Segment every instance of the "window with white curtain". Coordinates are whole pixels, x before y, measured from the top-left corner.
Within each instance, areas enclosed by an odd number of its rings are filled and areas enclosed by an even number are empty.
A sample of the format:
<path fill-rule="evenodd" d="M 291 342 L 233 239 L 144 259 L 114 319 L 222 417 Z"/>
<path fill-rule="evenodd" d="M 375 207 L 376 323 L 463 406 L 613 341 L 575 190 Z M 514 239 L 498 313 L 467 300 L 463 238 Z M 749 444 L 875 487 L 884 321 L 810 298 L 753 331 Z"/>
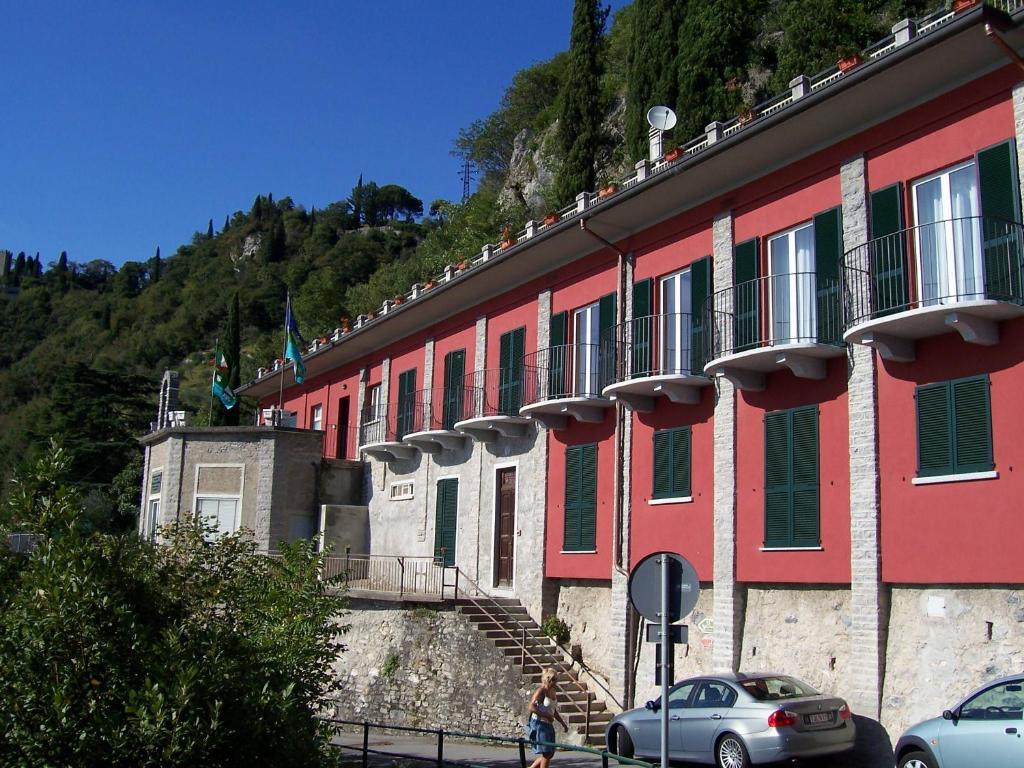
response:
<path fill-rule="evenodd" d="M 598 381 L 598 350 L 600 329 L 599 328 L 599 303 L 595 302 L 574 312 L 574 344 L 576 381 L 575 396 L 590 396 L 599 394 L 597 385 Z"/>
<path fill-rule="evenodd" d="M 923 305 L 936 304 L 981 296 L 984 292 L 983 266 L 979 216 L 980 212 L 979 194 L 975 165 L 969 162 L 922 180 L 913 185 L 913 200 L 916 229 L 916 249 L 918 257 L 918 294 Z"/>
<path fill-rule="evenodd" d="M 677 374 L 689 372 L 690 368 L 691 324 L 691 273 L 689 268 L 663 278 L 660 283 L 661 319 L 661 368 L 665 374 Z"/>
<path fill-rule="evenodd" d="M 774 344 L 816 341 L 817 336 L 816 321 L 814 228 L 813 223 L 808 223 L 769 238 L 769 267 L 771 278 L 771 300 L 770 305 L 772 340 Z"/>

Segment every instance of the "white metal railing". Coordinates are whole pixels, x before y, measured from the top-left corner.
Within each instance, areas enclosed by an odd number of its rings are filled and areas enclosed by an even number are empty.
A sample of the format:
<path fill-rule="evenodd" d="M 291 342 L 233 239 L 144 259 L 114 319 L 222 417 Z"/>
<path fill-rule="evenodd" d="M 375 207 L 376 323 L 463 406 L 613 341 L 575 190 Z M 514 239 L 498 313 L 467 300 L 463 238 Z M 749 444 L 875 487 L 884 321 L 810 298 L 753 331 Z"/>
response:
<path fill-rule="evenodd" d="M 336 343 L 349 333 L 391 312 L 399 305 L 422 298 L 428 294 L 431 287 L 451 282 L 484 263 L 503 249 L 493 244 L 486 244 L 479 253 L 455 263 L 466 265 L 460 269 L 451 264 L 439 275 L 424 285 L 416 285 L 401 297 L 401 303 L 391 299 L 385 300 L 379 310 L 369 315 L 360 315 L 352 328 L 336 328 L 330 336 L 319 338 L 307 347 L 307 352 L 312 353 Z M 733 135 L 757 120 L 782 111 L 799 100 L 791 91 L 774 97 L 752 108 L 747 119 L 733 118 L 721 124 L 721 138 Z M 911 39 L 928 34 L 948 23 L 957 16 L 951 10 L 943 8 L 916 20 L 916 31 L 909 35 Z M 595 192 L 584 192 L 582 202 L 575 200 L 557 211 L 558 223 L 568 220 L 600 203 L 602 199 Z M 620 191 L 634 187 L 666 170 L 682 159 L 669 163 L 662 158 L 652 163 L 644 179 L 634 171 L 618 183 Z M 863 49 L 862 55 L 865 60 L 874 61 L 882 58 L 896 50 L 900 45 L 894 33 Z M 840 80 L 845 73 L 833 66 L 809 78 L 809 92 L 816 92 Z M 711 145 L 711 137 L 705 134 L 682 145 L 683 157 L 697 156 Z M 539 224 L 520 230 L 510 237 L 512 249 L 521 245 L 550 225 Z M 989 0 L 986 4 L 1010 14 L 1024 10 L 1024 0 Z M 282 369 L 286 361 L 275 361 L 272 368 L 262 369 L 259 378 Z"/>
<path fill-rule="evenodd" d="M 405 597 L 416 596 L 440 599 L 444 596 L 443 590 L 445 581 L 443 559 L 420 556 L 351 554 L 347 552 L 343 555 L 328 555 L 324 560 L 322 575 L 324 579 L 340 578 L 349 590 L 395 594 Z"/>

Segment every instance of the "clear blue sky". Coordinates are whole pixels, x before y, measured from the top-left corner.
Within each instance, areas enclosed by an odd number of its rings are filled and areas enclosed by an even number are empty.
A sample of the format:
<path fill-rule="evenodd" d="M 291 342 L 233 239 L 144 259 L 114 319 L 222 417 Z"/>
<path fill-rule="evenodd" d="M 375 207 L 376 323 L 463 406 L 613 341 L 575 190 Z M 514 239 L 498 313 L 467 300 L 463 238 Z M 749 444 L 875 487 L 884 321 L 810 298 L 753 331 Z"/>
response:
<path fill-rule="evenodd" d="M 0 0 L 0 46 L 4 61 L 0 93 L 0 248 L 40 254 L 45 265 L 66 249 L 74 262 L 106 259 L 116 264 L 149 258 L 158 245 L 166 257 L 211 219 L 219 231 L 227 214 L 248 209 L 257 192 L 287 196 L 309 208 L 346 197 L 361 172 L 366 180 L 400 184 L 425 201 L 460 197 L 459 163 L 448 154 L 459 129 L 493 111 L 515 72 L 568 47 L 572 0 L 337 0 L 333 2 L 32 2 Z M 628 0 L 612 0 L 616 10 Z"/>

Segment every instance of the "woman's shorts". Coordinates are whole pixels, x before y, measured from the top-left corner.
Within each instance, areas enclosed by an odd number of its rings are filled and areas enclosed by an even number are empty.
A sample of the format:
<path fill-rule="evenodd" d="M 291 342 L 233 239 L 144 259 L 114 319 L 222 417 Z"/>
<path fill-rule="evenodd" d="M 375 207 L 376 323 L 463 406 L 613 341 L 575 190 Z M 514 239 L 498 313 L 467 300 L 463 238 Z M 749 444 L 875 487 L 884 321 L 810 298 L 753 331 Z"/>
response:
<path fill-rule="evenodd" d="M 553 724 L 541 720 L 533 716 L 530 721 L 529 736 L 534 754 L 552 754 L 555 750 L 555 732 Z"/>

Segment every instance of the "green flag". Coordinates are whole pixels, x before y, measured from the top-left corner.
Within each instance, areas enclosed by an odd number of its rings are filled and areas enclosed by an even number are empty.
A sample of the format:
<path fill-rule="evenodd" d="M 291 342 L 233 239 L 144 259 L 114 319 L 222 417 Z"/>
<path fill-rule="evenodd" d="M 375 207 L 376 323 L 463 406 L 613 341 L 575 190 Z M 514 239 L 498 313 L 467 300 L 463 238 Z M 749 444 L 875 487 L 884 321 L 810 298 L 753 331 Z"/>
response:
<path fill-rule="evenodd" d="M 228 376 L 230 365 L 225 355 L 218 345 L 214 355 L 214 365 L 215 369 L 212 382 L 212 394 L 220 400 L 225 409 L 233 409 L 237 404 L 237 397 L 231 389 L 228 382 Z"/>

